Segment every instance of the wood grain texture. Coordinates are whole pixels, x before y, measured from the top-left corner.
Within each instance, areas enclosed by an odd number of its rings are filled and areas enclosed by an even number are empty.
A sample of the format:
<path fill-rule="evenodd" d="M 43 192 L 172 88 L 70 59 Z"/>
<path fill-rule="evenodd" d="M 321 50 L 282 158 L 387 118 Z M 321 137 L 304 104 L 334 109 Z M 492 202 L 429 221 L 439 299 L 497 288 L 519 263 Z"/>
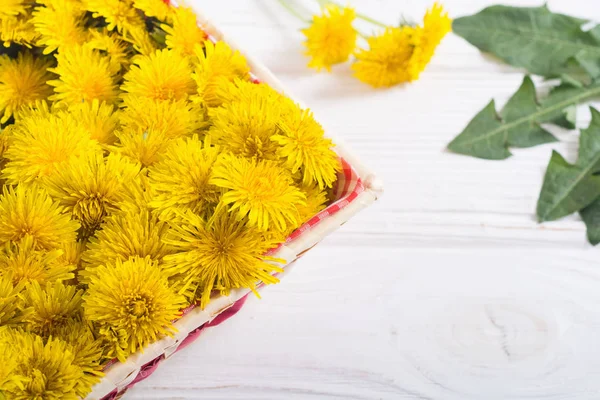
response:
<path fill-rule="evenodd" d="M 386 194 L 378 204 L 365 211 L 304 257 L 281 284 L 263 290 L 263 300 L 251 299 L 238 316 L 205 333 L 195 344 L 165 362 L 153 376 L 127 393 L 126 399 L 555 399 L 600 399 L 600 252 L 586 243 L 584 224 L 576 215 L 553 223 L 536 224 L 534 213 L 544 171 L 553 148 L 574 161 L 577 153 L 577 132 L 553 130 L 562 142 L 530 149 L 515 149 L 513 158 L 497 163 L 446 153 L 445 146 L 493 96 L 501 106 L 521 83 L 522 72 L 488 59 L 457 36 L 448 36 L 418 83 L 389 90 L 374 90 L 353 79 L 348 65 L 335 68 L 333 74 L 319 74 L 307 69 L 301 46 L 300 23 L 283 11 L 275 0 L 196 1 L 227 33 L 266 64 L 296 95 L 309 104 L 327 129 L 335 131 L 385 180 Z M 366 13 L 391 24 L 401 15 L 419 19 L 430 2 L 423 0 L 349 1 Z M 600 6 L 591 0 L 548 0 L 551 9 L 600 22 Z M 495 2 L 488 0 L 444 0 L 452 16 L 471 14 Z M 541 1 L 503 0 L 504 5 L 540 5 Z M 578 115 L 578 126 L 586 126 L 590 114 L 583 106 Z M 303 4 L 314 10 L 315 1 L 305 0 Z"/>

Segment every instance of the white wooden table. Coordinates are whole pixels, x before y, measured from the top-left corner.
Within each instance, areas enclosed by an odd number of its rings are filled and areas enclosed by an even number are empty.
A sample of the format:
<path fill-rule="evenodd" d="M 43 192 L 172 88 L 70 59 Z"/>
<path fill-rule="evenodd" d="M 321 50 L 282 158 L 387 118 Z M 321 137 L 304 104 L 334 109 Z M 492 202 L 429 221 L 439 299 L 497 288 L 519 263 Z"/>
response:
<path fill-rule="evenodd" d="M 304 258 L 281 284 L 264 289 L 262 300 L 251 299 L 237 316 L 204 334 L 195 344 L 165 362 L 151 378 L 139 384 L 124 397 L 139 399 L 600 399 L 600 250 L 586 244 L 584 224 L 576 217 L 538 226 L 533 215 L 545 167 L 554 147 L 573 160 L 577 151 L 577 133 L 558 131 L 563 143 L 514 151 L 515 157 L 503 162 L 484 161 L 445 152 L 445 146 L 493 96 L 501 105 L 518 86 L 523 73 L 485 58 L 456 35 L 447 37 L 422 79 L 412 85 L 376 91 L 353 79 L 348 66 L 336 68 L 334 74 L 318 74 L 305 67 L 298 21 L 284 12 L 275 0 L 196 1 L 224 30 L 265 64 L 299 97 L 309 104 L 326 127 L 344 138 L 384 180 L 387 192 L 381 201 L 354 219 Z M 349 2 L 364 12 L 389 23 L 397 22 L 401 14 L 419 20 L 430 0 L 365 0 Z M 596 0 L 548 0 L 551 9 L 600 21 L 600 7 Z M 444 0 L 453 17 L 475 13 L 493 0 Z M 540 5 L 542 0 L 502 0 L 506 5 Z M 582 106 L 578 122 L 585 127 L 590 115 Z"/>

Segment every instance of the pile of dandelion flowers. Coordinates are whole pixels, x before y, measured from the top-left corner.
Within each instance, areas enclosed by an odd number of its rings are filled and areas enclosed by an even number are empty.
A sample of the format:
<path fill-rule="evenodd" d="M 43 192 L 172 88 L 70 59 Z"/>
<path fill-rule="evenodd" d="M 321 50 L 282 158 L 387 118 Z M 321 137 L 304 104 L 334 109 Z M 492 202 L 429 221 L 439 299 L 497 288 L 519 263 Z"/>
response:
<path fill-rule="evenodd" d="M 132 209 L 115 214 L 107 218 L 95 235 L 88 240 L 87 249 L 82 256 L 84 269 L 80 271 L 79 277 L 82 282 L 89 283 L 90 277 L 96 275 L 97 266 L 107 263 L 114 264 L 118 260 L 123 262 L 133 257 L 148 258 L 159 263 L 167 255 L 173 252 L 172 247 L 164 242 L 169 228 L 167 223 L 159 220 L 155 214 L 146 209 L 136 210 Z"/>
<path fill-rule="evenodd" d="M 53 115 L 43 111 L 32 111 L 27 118 L 21 118 L 11 131 L 11 144 L 4 156 L 8 161 L 1 175 L 10 184 L 30 183 L 40 177 L 49 175 L 61 168 L 72 158 L 81 155 L 88 151 L 101 150 L 98 142 L 90 138 L 90 132 L 70 114 L 64 113 Z"/>
<path fill-rule="evenodd" d="M 51 64 L 49 60 L 43 57 L 33 57 L 30 52 L 20 52 L 16 59 L 12 59 L 5 55 L 0 56 L 0 113 L 5 113 L 0 119 L 0 123 L 6 123 L 10 117 L 24 107 L 34 104 L 37 100 L 41 100 L 45 99 L 52 94 L 52 88 L 45 83 L 53 77 L 47 70 Z"/>
<path fill-rule="evenodd" d="M 209 139 L 202 143 L 197 136 L 185 140 L 181 139 L 170 146 L 161 160 L 149 169 L 149 180 L 154 192 L 154 197 L 148 205 L 157 211 L 161 219 L 166 219 L 172 216 L 175 208 L 189 209 L 198 214 L 204 214 L 209 211 L 209 207 L 218 203 L 221 193 L 220 189 L 209 183 L 212 173 L 212 169 L 221 150 L 219 147 L 211 146 Z"/>
<path fill-rule="evenodd" d="M 74 218 L 80 222 L 85 231 L 93 231 L 102 221 L 106 215 L 118 210 L 117 204 L 123 199 L 124 187 L 131 183 L 140 170 L 140 164 L 133 163 L 117 154 L 109 154 L 105 159 L 101 151 L 92 151 L 72 159 L 64 168 L 41 180 L 41 184 L 53 198 L 59 201 L 62 206 L 72 212 Z"/>
<path fill-rule="evenodd" d="M 97 51 L 87 46 L 72 46 L 56 55 L 58 66 L 48 70 L 57 74 L 59 79 L 47 81 L 49 85 L 54 86 L 54 95 L 48 98 L 53 101 L 70 105 L 96 100 L 111 103 L 116 101 L 118 92 L 115 78 L 115 72 L 108 57 L 103 56 Z"/>
<path fill-rule="evenodd" d="M 145 97 L 156 100 L 177 100 L 184 99 L 195 92 L 195 85 L 191 75 L 191 69 L 188 58 L 178 52 L 171 50 L 166 49 L 162 50 L 158 50 L 150 55 L 136 58 L 130 70 L 124 77 L 125 81 L 121 87 L 121 91 L 127 92 L 121 95 L 125 98 L 130 96 Z"/>
<path fill-rule="evenodd" d="M 342 8 L 336 5 L 329 4 L 324 9 L 322 15 L 313 17 L 312 24 L 308 28 L 301 30 L 306 37 L 304 44 L 306 47 L 306 53 L 311 59 L 308 66 L 315 69 L 320 70 L 324 68 L 330 71 L 333 65 L 346 62 L 355 49 L 357 37 L 357 32 L 353 25 L 356 15 L 353 9 L 349 7 Z"/>
<path fill-rule="evenodd" d="M 2 195 L 0 197 L 0 245 L 10 241 L 16 242 L 25 237 L 29 237 L 35 239 L 35 248 L 52 249 L 59 248 L 62 243 L 75 240 L 75 234 L 80 225 L 71 219 L 70 216 L 59 203 L 52 200 L 46 191 L 34 186 L 26 188 L 20 185 L 15 188 L 4 186 Z"/>
<path fill-rule="evenodd" d="M 181 316 L 180 309 L 186 306 L 185 298 L 175 293 L 168 283 L 167 276 L 157 265 L 154 261 L 148 258 L 133 258 L 124 262 L 117 260 L 114 265 L 102 266 L 98 268 L 97 275 L 92 278 L 84 299 L 84 311 L 87 319 L 101 327 L 107 327 L 118 330 L 125 330 L 128 335 L 126 347 L 117 350 L 119 360 L 123 362 L 126 356 L 173 332 L 172 321 Z"/>
<path fill-rule="evenodd" d="M 37 249 L 34 239 L 30 236 L 26 236 L 16 243 L 10 242 L 6 243 L 0 254 L 0 267 L 1 275 L 8 276 L 12 279 L 14 285 L 36 281 L 42 283 L 58 281 L 64 281 L 74 278 L 73 272 L 74 266 L 65 264 L 60 262 L 61 250 L 49 250 Z"/>
<path fill-rule="evenodd" d="M 264 231 L 268 230 L 270 226 L 280 231 L 285 231 L 289 226 L 298 226 L 298 206 L 305 205 L 305 195 L 295 186 L 289 173 L 274 162 L 251 160 L 234 156 L 229 154 L 223 154 L 213 169 L 213 176 L 209 182 L 226 190 L 222 197 L 222 202 L 229 206 L 229 211 L 235 215 L 238 220 L 247 219 L 249 225 Z"/>
<path fill-rule="evenodd" d="M 36 281 L 32 281 L 26 288 L 21 295 L 24 309 L 29 311 L 24 320 L 27 330 L 43 337 L 48 337 L 56 334 L 57 329 L 67 324 L 69 320 L 81 310 L 83 290 L 77 290 L 75 286 L 65 285 L 59 281 L 48 282 L 43 286 Z"/>
<path fill-rule="evenodd" d="M 162 24 L 161 27 L 166 33 L 165 41 L 168 48 L 178 51 L 187 56 L 193 56 L 196 45 L 201 44 L 207 39 L 206 35 L 198 25 L 197 17 L 193 10 L 187 7 L 180 6 L 174 10 L 172 20 L 172 25 Z"/>
<path fill-rule="evenodd" d="M 314 118 L 309 110 L 299 110 L 295 113 L 286 116 L 279 124 L 282 133 L 274 136 L 273 140 L 279 144 L 278 155 L 285 160 L 284 165 L 291 170 L 292 175 L 301 170 L 302 176 L 303 185 L 317 184 L 320 189 L 331 188 L 337 177 L 337 172 L 342 169 L 337 155 L 332 149 L 334 145 L 330 139 L 324 137 L 324 132 L 322 127 Z"/>
<path fill-rule="evenodd" d="M 204 48 L 199 45 L 195 46 L 195 51 L 197 58 L 197 64 L 194 72 L 193 77 L 197 85 L 197 94 L 195 98 L 196 101 L 202 102 L 211 107 L 219 106 L 223 101 L 218 95 L 219 87 L 228 82 L 233 82 L 236 78 L 248 80 L 250 71 L 246 60 L 241 53 L 230 48 L 225 42 L 221 41 L 213 44 L 210 40 L 204 43 Z"/>
<path fill-rule="evenodd" d="M 265 255 L 268 250 L 277 246 L 279 242 L 269 239 L 260 231 L 236 219 L 221 207 L 208 221 L 189 211 L 183 214 L 180 220 L 171 224 L 171 230 L 167 241 L 177 252 L 165 257 L 163 268 L 176 282 L 178 289 L 192 299 L 198 298 L 203 308 L 208 304 L 213 290 L 218 290 L 223 295 L 227 295 L 232 288 L 249 288 L 255 292 L 258 282 L 275 283 L 279 280 L 271 274 L 283 270 L 275 264 L 285 262 Z"/>

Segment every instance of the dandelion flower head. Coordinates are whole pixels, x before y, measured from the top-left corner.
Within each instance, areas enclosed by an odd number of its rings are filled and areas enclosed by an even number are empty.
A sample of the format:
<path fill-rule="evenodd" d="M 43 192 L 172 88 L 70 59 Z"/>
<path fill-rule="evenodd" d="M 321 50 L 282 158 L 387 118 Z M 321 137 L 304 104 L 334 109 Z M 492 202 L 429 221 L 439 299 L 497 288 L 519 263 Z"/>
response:
<path fill-rule="evenodd" d="M 74 218 L 80 222 L 84 230 L 89 233 L 96 229 L 107 215 L 118 210 L 117 204 L 122 201 L 125 186 L 129 185 L 140 171 L 140 165 L 131 162 L 118 154 L 110 154 L 105 158 L 100 151 L 91 151 L 70 160 L 64 169 L 59 170 L 50 176 L 43 178 L 41 184 L 53 198 L 59 201 L 61 205 L 71 212 Z"/>
<path fill-rule="evenodd" d="M 320 70 L 324 68 L 330 71 L 332 66 L 347 61 L 355 49 L 357 37 L 357 32 L 353 26 L 353 23 L 356 17 L 354 10 L 349 7 L 340 7 L 336 5 L 326 5 L 321 16 L 314 16 L 311 26 L 303 30 L 306 40 L 304 44 L 306 48 L 306 53 L 311 59 L 308 66 L 315 69 Z"/>
<path fill-rule="evenodd" d="M 184 99 L 195 92 L 195 85 L 191 75 L 191 67 L 188 59 L 178 52 L 171 50 L 166 49 L 159 50 L 150 55 L 137 58 L 130 70 L 124 77 L 125 81 L 121 88 L 121 90 L 127 93 L 124 97 L 133 95 L 141 97 L 145 97 L 156 100 L 179 100 Z"/>
<path fill-rule="evenodd" d="M 414 47 L 412 44 L 412 39 L 414 32 L 414 28 L 407 26 L 403 27 L 394 27 L 386 28 L 382 34 L 368 38 L 369 49 L 360 49 L 355 53 L 357 61 L 352 65 L 355 75 L 358 79 L 375 87 L 388 87 L 410 81 L 409 67 Z"/>
<path fill-rule="evenodd" d="M 212 170 L 220 152 L 218 147 L 211 146 L 210 141 L 201 142 L 195 135 L 193 138 L 179 139 L 166 151 L 164 158 L 149 169 L 150 184 L 153 188 L 155 196 L 149 205 L 157 211 L 164 220 L 173 214 L 174 210 L 182 208 L 189 209 L 198 214 L 202 214 L 210 211 L 210 207 L 218 203 L 221 190 L 208 182 L 212 175 Z"/>
<path fill-rule="evenodd" d="M 322 190 L 326 187 L 331 188 L 337 177 L 337 172 L 341 170 L 337 154 L 332 150 L 333 142 L 329 139 L 324 137 L 324 132 L 322 127 L 314 118 L 310 111 L 298 109 L 295 113 L 290 114 L 279 123 L 281 134 L 275 135 L 272 139 L 281 146 L 278 150 L 280 157 L 285 160 L 284 165 L 294 174 L 300 170 L 302 174 L 302 181 L 304 185 L 317 184 Z"/>
<path fill-rule="evenodd" d="M 113 349 L 119 360 L 124 361 L 126 356 L 161 338 L 166 335 L 172 334 L 173 330 L 170 322 L 180 316 L 180 309 L 185 306 L 185 299 L 181 295 L 176 294 L 168 282 L 167 276 L 157 265 L 154 261 L 148 258 L 133 258 L 124 262 L 117 260 L 115 264 L 99 267 L 96 276 L 92 278 L 84 300 L 84 307 L 86 318 L 102 327 L 106 327 L 115 330 L 123 330 L 127 332 L 127 338 L 126 345 L 117 347 Z"/>
<path fill-rule="evenodd" d="M 102 225 L 102 229 L 98 230 L 94 236 L 89 239 L 87 250 L 83 253 L 82 258 L 85 269 L 80 272 L 80 280 L 85 283 L 89 283 L 91 276 L 95 276 L 97 267 L 104 264 L 115 264 L 118 260 L 124 262 L 134 257 L 147 258 L 159 264 L 165 256 L 173 252 L 172 247 L 164 242 L 169 228 L 167 223 L 158 219 L 157 215 L 147 210 L 128 210 L 109 216 Z"/>
<path fill-rule="evenodd" d="M 305 204 L 305 195 L 296 187 L 292 183 L 292 179 L 288 172 L 272 161 L 256 161 L 225 154 L 224 153 L 213 169 L 213 176 L 209 182 L 226 190 L 222 197 L 222 202 L 229 206 L 229 211 L 235 214 L 240 221 L 247 218 L 248 224 L 261 230 L 268 230 L 270 225 L 283 232 L 289 226 L 298 225 L 298 214 L 297 207 Z"/>
<path fill-rule="evenodd" d="M 73 46 L 59 53 L 56 57 L 58 61 L 58 67 L 48 69 L 57 74 L 59 79 L 47 81 L 54 88 L 55 94 L 49 99 L 58 102 L 63 102 L 69 105 L 96 100 L 111 103 L 117 99 L 117 88 L 114 69 L 111 68 L 110 59 L 90 47 L 82 46 Z"/>
<path fill-rule="evenodd" d="M 24 107 L 32 105 L 38 100 L 42 100 L 48 98 L 52 93 L 52 88 L 45 83 L 53 76 L 47 70 L 51 65 L 48 59 L 41 57 L 34 57 L 30 52 L 20 52 L 16 59 L 12 59 L 5 55 L 0 56 L 0 113 L 5 113 L 0 119 L 0 123 L 5 123 L 12 115 L 16 113 Z"/>
<path fill-rule="evenodd" d="M 26 236 L 17 242 L 9 242 L 5 243 L 4 247 L 0 252 L 0 275 L 11 278 L 15 287 L 22 283 L 29 283 L 34 281 L 44 284 L 47 282 L 66 281 L 74 277 L 73 271 L 75 267 L 64 264 L 59 261 L 61 254 L 61 250 L 53 250 L 39 249 L 33 237 L 31 236 Z"/>
<path fill-rule="evenodd" d="M 166 44 L 168 48 L 178 51 L 185 55 L 192 56 L 194 53 L 195 46 L 203 43 L 207 38 L 206 34 L 198 25 L 197 19 L 196 15 L 192 9 L 182 6 L 175 9 L 173 13 L 172 21 L 172 25 L 166 24 L 161 25 L 162 29 L 166 32 Z"/>
<path fill-rule="evenodd" d="M 72 158 L 90 151 L 100 150 L 98 142 L 91 139 L 90 133 L 83 124 L 76 120 L 73 115 L 66 113 L 51 114 L 43 110 L 29 112 L 29 118 L 21 119 L 14 127 L 11 132 L 11 144 L 5 153 L 4 158 L 8 160 L 5 167 L 2 171 L 2 176 L 11 184 L 30 183 L 43 176 L 47 176 L 62 168 Z"/>
<path fill-rule="evenodd" d="M 15 188 L 5 186 L 0 197 L 0 245 L 9 241 L 16 242 L 25 237 L 32 237 L 35 241 L 35 247 L 49 249 L 59 248 L 61 243 L 75 240 L 75 231 L 80 227 L 78 223 L 71 220 L 70 216 L 58 202 L 53 201 L 46 191 L 35 186 L 27 188 L 20 185 Z"/>
<path fill-rule="evenodd" d="M 223 100 L 218 95 L 219 87 L 228 82 L 233 82 L 236 78 L 241 79 L 249 79 L 249 68 L 246 59 L 236 50 L 231 49 L 225 42 L 220 41 L 215 44 L 209 41 L 205 41 L 203 47 L 196 45 L 195 50 L 197 58 L 197 64 L 194 72 L 193 77 L 197 85 L 197 93 L 196 100 L 202 102 L 211 107 L 219 106 Z"/>
<path fill-rule="evenodd" d="M 246 287 L 255 290 L 258 281 L 266 283 L 276 283 L 278 279 L 270 275 L 274 272 L 282 272 L 281 268 L 270 262 L 283 262 L 264 254 L 279 243 L 266 237 L 262 232 L 239 221 L 221 208 L 207 221 L 192 212 L 186 212 L 172 227 L 167 243 L 171 244 L 177 252 L 164 258 L 164 269 L 172 278 L 179 290 L 192 300 L 198 299 L 203 307 L 208 303 L 214 289 L 227 296 L 230 289 Z"/>

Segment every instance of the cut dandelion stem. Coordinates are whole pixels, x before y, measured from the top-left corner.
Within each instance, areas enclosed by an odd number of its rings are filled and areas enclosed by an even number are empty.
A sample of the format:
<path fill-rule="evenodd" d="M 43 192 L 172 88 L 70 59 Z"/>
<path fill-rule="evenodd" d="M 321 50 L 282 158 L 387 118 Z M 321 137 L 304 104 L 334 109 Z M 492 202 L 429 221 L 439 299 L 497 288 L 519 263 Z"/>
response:
<path fill-rule="evenodd" d="M 361 19 L 367 22 L 371 23 L 380 27 L 387 28 L 385 27 L 389 26 L 376 20 L 366 15 L 359 13 L 355 11 L 355 13 L 356 17 Z M 326 0 L 316 0 L 318 4 L 322 7 L 324 7 L 329 4 L 332 5 L 338 6 L 339 7 L 343 7 L 338 3 L 334 1 Z"/>
<path fill-rule="evenodd" d="M 289 13 L 301 20 L 307 23 L 311 23 L 311 20 L 306 18 L 298 12 L 298 11 L 288 4 L 288 2 L 284 0 L 277 0 Z"/>

